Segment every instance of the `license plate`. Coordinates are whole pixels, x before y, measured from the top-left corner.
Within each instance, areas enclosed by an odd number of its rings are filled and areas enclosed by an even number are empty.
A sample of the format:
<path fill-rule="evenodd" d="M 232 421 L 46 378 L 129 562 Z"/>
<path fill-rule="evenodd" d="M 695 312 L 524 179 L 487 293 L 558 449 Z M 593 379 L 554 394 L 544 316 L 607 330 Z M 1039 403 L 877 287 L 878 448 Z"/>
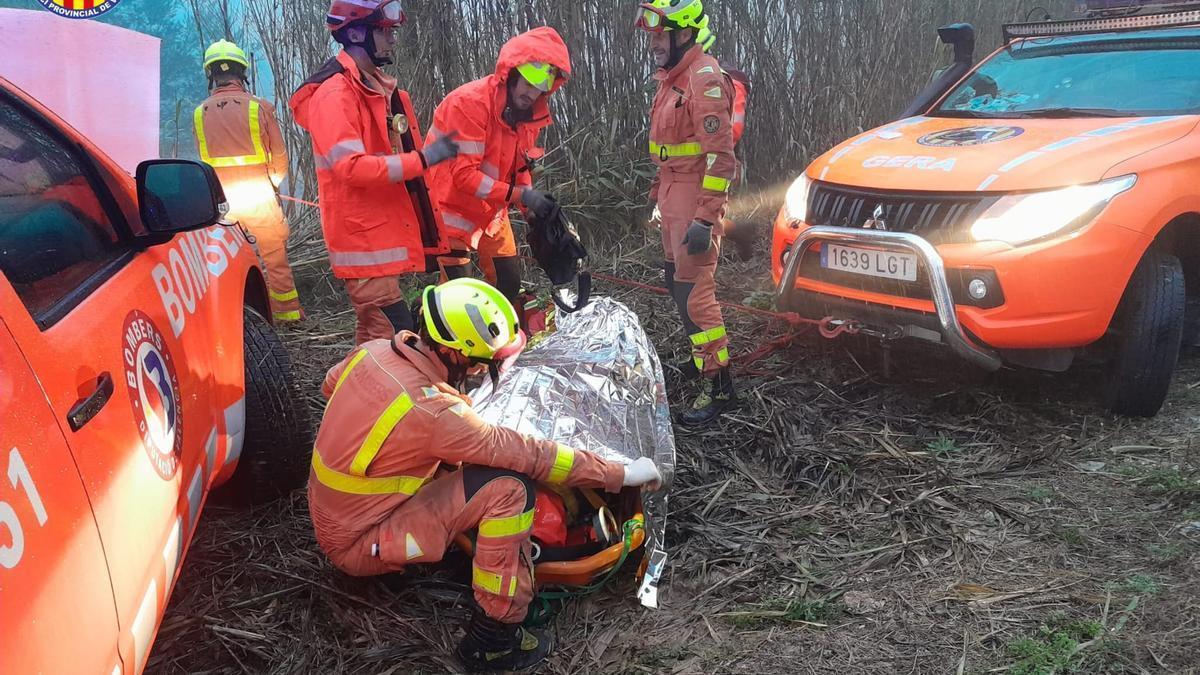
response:
<path fill-rule="evenodd" d="M 860 248 L 829 244 L 824 244 L 821 249 L 821 264 L 822 268 L 869 276 L 908 281 L 916 281 L 918 262 L 915 255 L 882 250 Z"/>

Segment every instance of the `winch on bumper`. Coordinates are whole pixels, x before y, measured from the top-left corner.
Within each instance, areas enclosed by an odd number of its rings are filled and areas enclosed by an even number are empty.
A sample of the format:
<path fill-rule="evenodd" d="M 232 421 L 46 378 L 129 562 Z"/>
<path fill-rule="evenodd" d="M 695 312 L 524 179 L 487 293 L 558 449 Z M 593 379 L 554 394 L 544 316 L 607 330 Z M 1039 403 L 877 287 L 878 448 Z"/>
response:
<path fill-rule="evenodd" d="M 833 320 L 859 324 L 883 337 L 912 337 L 945 343 L 959 356 L 983 368 L 993 371 L 1002 367 L 1003 361 L 996 351 L 972 339 L 960 322 L 956 302 L 942 257 L 931 243 L 916 234 L 825 226 L 808 228 L 792 243 L 777 292 L 777 305 L 782 309 L 808 316 L 813 314 L 808 305 L 817 304 L 834 309 Z M 897 309 L 891 307 L 822 295 L 819 300 L 799 296 L 807 291 L 795 287 L 803 261 L 814 243 L 858 245 L 908 253 L 916 256 L 925 274 L 936 315 L 936 322 L 929 321 L 924 313 Z"/>

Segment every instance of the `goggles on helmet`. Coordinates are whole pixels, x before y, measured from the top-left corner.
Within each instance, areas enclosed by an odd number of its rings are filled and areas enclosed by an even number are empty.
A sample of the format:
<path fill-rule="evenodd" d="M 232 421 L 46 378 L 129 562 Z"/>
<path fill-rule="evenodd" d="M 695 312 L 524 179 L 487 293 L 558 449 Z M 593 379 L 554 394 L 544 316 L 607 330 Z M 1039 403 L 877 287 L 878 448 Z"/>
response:
<path fill-rule="evenodd" d="M 666 14 L 660 9 L 654 8 L 646 4 L 642 4 L 639 8 L 635 26 L 640 29 L 648 32 L 659 33 L 669 30 L 673 30 L 673 26 L 669 25 Z"/>
<path fill-rule="evenodd" d="M 385 27 L 398 27 L 402 25 L 406 22 L 406 16 L 402 8 L 401 0 L 390 0 L 376 9 L 369 18 L 368 16 L 367 22 Z"/>
<path fill-rule="evenodd" d="M 547 63 L 535 62 L 519 65 L 517 70 L 524 80 L 539 91 L 546 93 L 550 92 L 559 76 L 559 69 Z"/>

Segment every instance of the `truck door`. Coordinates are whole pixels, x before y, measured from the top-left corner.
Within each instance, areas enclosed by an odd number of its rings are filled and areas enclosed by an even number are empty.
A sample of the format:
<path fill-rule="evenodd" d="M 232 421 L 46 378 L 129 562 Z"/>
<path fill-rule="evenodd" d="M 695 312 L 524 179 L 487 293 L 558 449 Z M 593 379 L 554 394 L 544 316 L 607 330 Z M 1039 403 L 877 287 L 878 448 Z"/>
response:
<path fill-rule="evenodd" d="M 117 646 L 119 630 L 104 553 L 80 476 L 41 390 L 4 324 L 0 321 L 0 672 L 15 673 L 120 672 Z"/>
<path fill-rule="evenodd" d="M 168 266 L 185 275 L 194 274 L 176 242 L 147 249 L 134 237 L 108 185 L 122 186 L 45 117 L 0 92 L 0 188 L 11 195 L 0 202 L 0 264 L 17 298 L 3 318 L 38 379 L 78 466 L 107 556 L 121 632 L 120 648 L 127 673 L 142 670 L 206 490 L 206 454 L 216 454 L 210 350 L 187 351 L 173 330 L 152 278 L 156 268 Z M 79 414 L 73 414 L 81 402 L 92 402 Z"/>

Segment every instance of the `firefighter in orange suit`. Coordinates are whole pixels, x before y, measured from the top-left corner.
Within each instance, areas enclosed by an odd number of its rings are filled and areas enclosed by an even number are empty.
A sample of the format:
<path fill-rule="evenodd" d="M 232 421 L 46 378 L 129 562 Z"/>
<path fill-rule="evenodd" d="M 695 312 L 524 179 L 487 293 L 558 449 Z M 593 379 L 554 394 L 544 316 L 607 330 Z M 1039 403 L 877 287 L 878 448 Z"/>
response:
<path fill-rule="evenodd" d="M 455 89 L 435 110 L 428 141 L 455 131 L 461 152 L 457 158 L 430 171 L 431 189 L 440 204 L 451 244 L 451 253 L 439 260 L 446 278 L 466 277 L 470 260 L 467 252 L 476 250 L 486 279 L 502 291 L 509 300 L 517 304 L 521 289 L 521 266 L 508 211 L 514 207 L 526 210 L 535 218 L 542 216 L 552 207 L 546 194 L 532 188 L 532 164 L 543 152 L 537 145 L 540 132 L 553 123 L 549 99 L 570 77 L 570 56 L 565 42 L 553 28 L 540 27 L 510 39 L 500 51 L 494 73 Z"/>
<path fill-rule="evenodd" d="M 651 34 L 651 51 L 659 69 L 655 75 L 658 85 L 650 120 L 650 152 L 659 169 L 650 196 L 660 212 L 667 285 L 675 300 L 692 347 L 693 364 L 701 376 L 702 391 L 691 407 L 679 417 L 682 424 L 695 426 L 709 423 L 737 402 L 730 366 L 727 332 L 715 293 L 715 276 L 728 193 L 737 170 L 732 119 L 734 94 L 731 80 L 697 40 L 699 32 L 709 27 L 702 0 L 657 0 L 640 4 L 636 25 Z"/>
<path fill-rule="evenodd" d="M 445 234 L 430 231 L 432 211 L 424 212 L 414 194 L 426 194 L 423 178 L 428 168 L 456 156 L 459 150 L 452 135 L 420 148 L 416 122 L 406 104 L 407 96 L 380 67 L 391 63 L 397 29 L 406 21 L 398 0 L 332 0 L 326 23 L 336 41 L 345 48 L 300 87 L 289 102 L 297 123 L 310 133 L 314 151 L 324 237 L 333 274 L 343 280 L 357 317 L 356 344 L 392 336 L 413 326 L 413 318 L 400 287 L 400 275 L 425 272 L 425 256 L 439 248 L 429 243 Z"/>
<path fill-rule="evenodd" d="M 299 322 L 304 317 L 286 249 L 290 229 L 279 204 L 277 190 L 288 173 L 288 157 L 274 109 L 269 103 L 250 94 L 246 87 L 249 62 L 243 50 L 231 42 L 222 40 L 211 45 L 205 53 L 204 68 L 209 80 L 211 96 L 194 110 L 194 131 L 200 159 L 214 167 L 220 179 L 230 206 L 229 220 L 239 222 L 253 237 L 265 265 L 273 318 L 278 323 Z"/>
<path fill-rule="evenodd" d="M 534 482 L 600 488 L 616 493 L 625 485 L 656 489 L 663 479 L 652 460 L 643 458 L 627 466 L 606 461 L 596 455 L 487 424 L 474 413 L 469 399 L 459 391 L 467 376 L 487 365 L 495 376 L 500 364 L 517 356 L 525 344 L 514 308 L 498 290 L 480 280 L 463 278 L 425 289 L 419 333 L 403 332 L 392 339 L 372 341 L 360 346 L 327 374 L 323 391 L 329 402 L 315 443 L 309 487 L 310 510 L 318 544 L 338 568 L 357 577 L 401 571 L 410 564 L 438 563 L 457 534 L 474 531 L 477 535 L 473 566 L 473 594 L 478 605 L 459 649 L 459 656 L 470 670 L 513 670 L 526 668 L 546 658 L 553 646 L 549 636 L 521 628 L 534 592 L 530 537 L 534 514 Z"/>

